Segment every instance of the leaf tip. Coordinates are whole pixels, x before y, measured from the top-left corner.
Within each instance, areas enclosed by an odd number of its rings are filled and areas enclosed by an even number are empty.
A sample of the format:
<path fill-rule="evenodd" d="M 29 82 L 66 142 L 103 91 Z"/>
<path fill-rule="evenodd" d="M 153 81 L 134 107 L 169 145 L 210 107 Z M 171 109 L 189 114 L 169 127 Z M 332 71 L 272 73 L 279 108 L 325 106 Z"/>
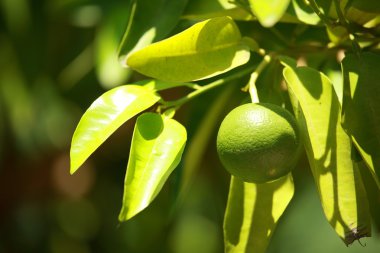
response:
<path fill-rule="evenodd" d="M 70 175 L 72 175 L 78 170 L 79 166 L 76 166 L 71 160 L 70 167 Z"/>
<path fill-rule="evenodd" d="M 79 158 L 73 150 L 71 150 L 70 153 L 70 175 L 73 175 L 80 167 L 83 163 L 84 161 Z"/>
<path fill-rule="evenodd" d="M 134 210 L 127 208 L 124 206 L 123 206 L 118 217 L 119 222 L 125 222 L 129 220 L 135 216 L 143 210 Z"/>
<path fill-rule="evenodd" d="M 264 18 L 258 18 L 258 19 L 260 23 L 263 27 L 268 28 L 273 27 L 278 21 L 278 17 L 277 17 L 274 15 L 269 15 Z"/>

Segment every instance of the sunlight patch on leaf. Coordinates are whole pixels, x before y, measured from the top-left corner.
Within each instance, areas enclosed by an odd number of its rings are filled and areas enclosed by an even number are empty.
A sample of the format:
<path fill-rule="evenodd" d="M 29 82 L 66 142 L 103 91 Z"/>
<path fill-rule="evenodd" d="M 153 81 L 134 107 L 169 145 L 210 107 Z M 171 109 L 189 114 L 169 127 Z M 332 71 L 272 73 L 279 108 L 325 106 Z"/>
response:
<path fill-rule="evenodd" d="M 154 199 L 158 194 L 171 173 L 180 162 L 187 138 L 186 130 L 181 124 L 174 120 L 155 113 L 145 113 L 138 117 L 135 127 L 133 135 L 129 159 L 126 173 L 124 189 L 123 203 L 119 218 L 120 221 L 125 221 L 133 217 L 147 207 Z"/>
<path fill-rule="evenodd" d="M 105 93 L 93 102 L 93 103 L 83 115 L 78 124 L 73 136 L 71 145 L 70 156 L 71 163 L 70 168 L 70 173 L 73 174 L 98 147 L 113 133 L 124 123 L 131 118 L 156 103 L 161 98 L 150 89 L 141 86 L 133 85 L 125 85 L 113 89 Z"/>
<path fill-rule="evenodd" d="M 139 72 L 143 74 L 160 80 L 176 82 L 185 82 L 207 78 L 217 75 L 244 64 L 249 60 L 250 55 L 249 48 L 243 43 L 239 29 L 231 18 L 227 17 L 220 17 L 200 22 L 180 33 L 164 40 L 150 45 L 130 55 L 127 61 L 127 65 Z"/>
<path fill-rule="evenodd" d="M 228 253 L 253 252 L 258 253 L 265 253 L 272 235 L 280 218 L 288 205 L 294 194 L 294 184 L 291 174 L 271 182 L 261 184 L 247 183 L 233 176 L 231 178 L 230 189 L 224 221 L 224 230 L 225 252 Z"/>

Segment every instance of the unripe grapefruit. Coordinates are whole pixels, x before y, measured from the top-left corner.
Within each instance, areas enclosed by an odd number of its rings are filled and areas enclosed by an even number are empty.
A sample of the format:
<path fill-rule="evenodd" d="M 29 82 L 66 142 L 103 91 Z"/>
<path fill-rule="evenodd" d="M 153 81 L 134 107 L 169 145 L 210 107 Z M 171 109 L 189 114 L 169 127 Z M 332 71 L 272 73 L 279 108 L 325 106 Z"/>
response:
<path fill-rule="evenodd" d="M 293 169 L 297 162 L 301 148 L 300 135 L 296 120 L 291 113 L 279 106 L 267 103 L 252 103 L 242 105 L 232 110 L 224 119 L 220 127 L 217 138 L 217 151 L 222 164 L 229 173 L 247 182 L 262 183 L 274 180 L 286 175 Z"/>

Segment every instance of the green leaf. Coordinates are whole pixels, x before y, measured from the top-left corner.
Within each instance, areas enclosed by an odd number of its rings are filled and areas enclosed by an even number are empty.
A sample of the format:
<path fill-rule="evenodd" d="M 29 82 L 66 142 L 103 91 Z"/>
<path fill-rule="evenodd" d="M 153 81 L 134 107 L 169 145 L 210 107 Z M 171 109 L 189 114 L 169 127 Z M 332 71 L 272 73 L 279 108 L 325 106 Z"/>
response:
<path fill-rule="evenodd" d="M 171 173 L 181 160 L 181 156 L 184 149 L 187 137 L 186 130 L 183 126 L 173 119 L 167 118 L 155 113 L 146 113 L 138 117 L 133 135 L 130 153 L 125 180 L 123 203 L 119 218 L 120 221 L 125 221 L 133 217 L 147 207 L 154 199 L 160 191 Z"/>
<path fill-rule="evenodd" d="M 326 27 L 327 33 L 330 40 L 332 42 L 335 44 L 339 44 L 348 39 L 349 35 L 349 33 L 346 27 L 339 25 L 332 27 Z"/>
<path fill-rule="evenodd" d="M 367 28 L 373 28 L 377 26 L 379 22 L 378 19 L 378 13 L 366 12 L 353 7 L 351 7 L 345 10 L 345 16 L 350 23 L 356 23 L 360 25 L 364 26 Z"/>
<path fill-rule="evenodd" d="M 287 14 L 297 17 L 298 20 L 304 23 L 311 25 L 317 25 L 321 23 L 321 21 L 319 17 L 313 10 L 306 2 L 305 0 L 292 0 L 292 3 L 288 9 Z M 333 18 L 337 18 L 336 10 L 332 0 L 315 0 L 322 13 L 327 16 Z M 347 0 L 340 0 L 340 6 L 342 10 L 345 7 Z"/>
<path fill-rule="evenodd" d="M 380 88 L 379 84 L 380 76 L 380 55 L 368 52 L 362 54 L 358 57 L 355 55 L 349 54 L 343 59 L 342 64 L 344 84 L 343 107 L 343 126 L 349 134 L 364 160 L 371 170 L 380 188 L 380 109 Z"/>
<path fill-rule="evenodd" d="M 179 82 L 184 82 L 211 77 L 225 72 L 231 69 L 246 63 L 249 59 L 250 54 L 247 46 L 242 43 L 241 39 L 241 35 L 238 28 L 232 19 L 228 17 L 220 17 L 200 22 L 196 24 L 184 31 L 174 36 L 151 45 L 130 55 L 127 62 L 130 67 L 145 75 L 166 81 Z"/>
<path fill-rule="evenodd" d="M 292 0 L 291 8 L 288 9 L 288 13 L 295 16 L 302 22 L 310 25 L 314 25 L 319 24 L 320 20 L 317 14 L 313 11 L 311 7 L 307 5 L 306 4 L 304 0 Z"/>
<path fill-rule="evenodd" d="M 250 12 L 236 5 L 229 0 L 213 0 L 209 1 L 201 0 L 190 0 L 183 14 L 182 18 L 195 20 L 199 20 L 217 17 L 225 16 L 229 16 L 236 20 L 250 20 L 254 19 Z"/>
<path fill-rule="evenodd" d="M 343 96 L 343 76 L 341 71 L 337 70 L 336 70 L 330 66 L 326 65 L 328 66 L 325 66 L 324 71 L 329 79 L 330 79 L 332 83 L 336 94 L 340 104 L 340 106 L 342 106 Z"/>
<path fill-rule="evenodd" d="M 352 0 L 349 2 L 349 6 L 352 7 L 356 8 L 362 11 L 372 13 L 380 13 L 380 1 L 376 0 Z"/>
<path fill-rule="evenodd" d="M 153 79 L 148 79 L 144 80 L 136 82 L 136 84 L 146 86 L 144 87 L 157 91 L 159 91 L 174 88 L 183 86 L 187 86 L 191 88 L 197 87 L 197 85 L 193 83 L 173 82 L 164 81 Z"/>
<path fill-rule="evenodd" d="M 371 214 L 372 214 L 372 221 L 373 223 L 376 227 L 377 231 L 380 231 L 380 189 L 376 183 L 372 175 L 372 174 L 363 160 L 356 162 L 356 164 L 358 168 L 362 177 L 363 181 L 367 194 L 369 202 Z"/>
<path fill-rule="evenodd" d="M 155 41 L 162 40 L 171 32 L 178 22 L 185 7 L 188 0 L 177 0 L 173 1 L 167 0 L 155 0 L 153 4 L 151 0 L 129 0 L 129 9 L 130 11 L 125 33 L 119 49 L 119 56 L 124 60 L 130 52 L 138 50 L 146 46 Z M 165 13 L 165 15 L 161 14 Z"/>
<path fill-rule="evenodd" d="M 289 88 L 290 97 L 301 129 L 302 136 L 312 172 L 314 177 L 326 217 L 331 225 L 346 244 L 350 244 L 355 240 L 365 236 L 369 236 L 371 232 L 370 216 L 368 202 L 364 187 L 360 175 L 351 158 L 352 147 L 350 138 L 342 128 L 340 117 L 341 113 L 340 104 L 332 84 L 326 76 L 315 70 L 307 67 L 291 68 L 287 66 L 284 70 L 284 76 Z"/>
<path fill-rule="evenodd" d="M 275 25 L 282 17 L 286 11 L 288 7 L 290 0 L 248 0 L 252 11 L 254 15 L 255 15 L 262 26 L 267 27 L 271 27 Z"/>
<path fill-rule="evenodd" d="M 291 174 L 288 175 L 272 182 L 262 184 L 246 183 L 237 178 L 232 176 L 226 212 L 225 211 L 224 228 L 225 253 L 265 253 L 271 237 L 278 222 L 293 196 L 294 192 L 294 186 Z"/>
<path fill-rule="evenodd" d="M 296 68 L 297 66 L 297 61 L 294 59 L 290 57 L 282 55 L 280 55 L 279 54 L 278 59 L 283 66 L 285 67 Z"/>
<path fill-rule="evenodd" d="M 113 89 L 105 93 L 93 102 L 92 104 L 84 114 L 80 120 L 74 133 L 72 140 L 70 154 L 71 165 L 70 168 L 70 173 L 73 174 L 96 149 L 114 132 L 124 123 L 131 118 L 156 103 L 160 98 L 150 89 L 141 86 L 133 85 L 125 85 Z"/>

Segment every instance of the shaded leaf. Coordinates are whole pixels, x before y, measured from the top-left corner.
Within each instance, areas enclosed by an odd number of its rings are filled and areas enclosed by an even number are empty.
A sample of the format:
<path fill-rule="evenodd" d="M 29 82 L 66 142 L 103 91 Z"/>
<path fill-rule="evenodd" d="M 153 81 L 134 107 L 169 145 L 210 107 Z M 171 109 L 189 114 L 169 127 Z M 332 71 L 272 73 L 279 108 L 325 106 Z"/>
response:
<path fill-rule="evenodd" d="M 374 226 L 375 224 L 377 232 L 378 231 L 380 231 L 380 189 L 376 183 L 372 175 L 372 174 L 363 160 L 356 162 L 357 167 L 360 172 L 367 194 L 369 202 L 370 209 L 372 216 L 372 220 Z"/>
<path fill-rule="evenodd" d="M 275 25 L 282 17 L 286 11 L 288 7 L 290 0 L 248 0 L 251 9 L 253 13 L 257 18 L 261 25 L 265 27 L 271 27 Z"/>
<path fill-rule="evenodd" d="M 190 0 L 183 14 L 182 18 L 189 19 L 198 20 L 211 18 L 225 16 L 229 16 L 236 20 L 250 20 L 254 19 L 250 12 L 236 5 L 229 0 L 214 0 L 210 1 L 200 0 Z"/>
<path fill-rule="evenodd" d="M 171 173 L 181 160 L 181 156 L 184 149 L 187 137 L 186 130 L 183 126 L 176 121 L 154 113 L 145 113 L 138 117 L 134 131 L 125 180 L 123 203 L 119 218 L 120 221 L 125 221 L 133 217 L 147 207 L 154 199 L 160 191 Z"/>
<path fill-rule="evenodd" d="M 341 126 L 340 117 L 340 105 L 332 84 L 326 76 L 315 70 L 307 67 L 294 68 L 286 67 L 283 72 L 288 85 L 294 110 L 301 127 L 301 131 L 306 151 L 325 214 L 330 224 L 346 244 L 350 244 L 361 237 L 370 236 L 371 232 L 370 216 L 368 202 L 364 187 L 359 173 L 355 167 L 351 157 L 352 148 L 350 139 Z"/>
<path fill-rule="evenodd" d="M 286 67 L 295 68 L 297 67 L 297 61 L 294 59 L 290 57 L 282 55 L 281 54 L 278 58 L 281 64 Z"/>
<path fill-rule="evenodd" d="M 95 100 L 85 113 L 83 115 L 78 124 L 73 136 L 71 145 L 70 156 L 71 163 L 70 168 L 70 174 L 74 173 L 95 150 L 114 132 L 124 123 L 131 118 L 156 103 L 160 98 L 152 90 L 141 86 L 133 85 L 125 85 L 113 89 L 105 93 Z"/>
<path fill-rule="evenodd" d="M 145 87 L 153 90 L 158 91 L 169 89 L 177 87 L 185 86 L 192 87 L 196 86 L 197 85 L 192 83 L 174 82 L 164 81 L 153 79 L 146 79 L 135 83 L 141 85 L 145 86 Z"/>
<path fill-rule="evenodd" d="M 343 59 L 342 64 L 344 84 L 343 107 L 343 125 L 355 144 L 367 165 L 370 167 L 379 187 L 380 187 L 380 126 L 380 88 L 379 84 L 380 76 L 380 55 L 368 52 L 362 54 L 358 57 L 354 55 L 348 55 Z"/>
<path fill-rule="evenodd" d="M 270 239 L 279 220 L 293 196 L 294 192 L 294 186 L 291 174 L 290 174 L 275 181 L 261 184 L 246 183 L 235 177 L 231 176 L 231 182 L 224 222 L 225 253 L 264 253 L 269 243 Z"/>
<path fill-rule="evenodd" d="M 337 25 L 338 26 L 330 27 L 326 27 L 326 30 L 329 38 L 332 43 L 337 44 L 341 43 L 346 40 L 348 39 L 349 33 L 347 29 L 343 26 Z"/>
<path fill-rule="evenodd" d="M 247 46 L 242 43 L 240 33 L 238 28 L 232 19 L 228 17 L 220 17 L 200 22 L 180 33 L 167 39 L 153 44 L 145 48 L 130 55 L 127 62 L 130 67 L 145 75 L 166 81 L 179 82 L 184 82 L 211 77 L 225 72 L 231 69 L 246 63 L 249 59 L 250 54 Z"/>
<path fill-rule="evenodd" d="M 360 9 L 353 6 L 350 6 L 350 2 L 349 2 L 344 10 L 344 14 L 347 19 L 351 23 L 356 23 L 364 26 L 368 28 L 374 27 L 378 25 L 379 24 L 378 19 L 378 13 L 374 12 L 368 12 Z M 376 11 L 376 8 L 372 9 Z M 378 2 L 376 1 L 378 0 L 374 1 L 372 2 Z M 377 4 L 379 3 L 375 3 L 375 5 Z"/>
<path fill-rule="evenodd" d="M 352 0 L 349 2 L 349 6 L 352 7 L 353 7 L 365 12 L 376 13 L 380 13 L 380 1 L 376 0 Z"/>

